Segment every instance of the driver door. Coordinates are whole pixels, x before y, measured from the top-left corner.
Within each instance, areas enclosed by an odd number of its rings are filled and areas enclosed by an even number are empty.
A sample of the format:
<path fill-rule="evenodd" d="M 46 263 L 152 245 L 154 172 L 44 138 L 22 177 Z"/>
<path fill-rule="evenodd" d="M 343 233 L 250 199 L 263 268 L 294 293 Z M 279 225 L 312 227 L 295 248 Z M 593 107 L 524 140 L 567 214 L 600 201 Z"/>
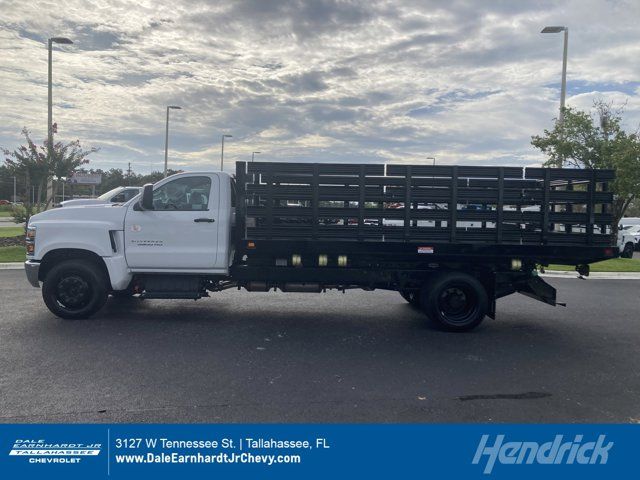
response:
<path fill-rule="evenodd" d="M 135 208 L 137 202 L 133 202 L 128 208 L 124 229 L 126 259 L 129 267 L 135 270 L 188 270 L 192 271 L 214 269 L 217 265 L 217 255 L 220 180 L 216 174 L 186 174 L 174 179 L 168 179 L 154 188 L 153 199 L 154 210 L 140 210 Z"/>

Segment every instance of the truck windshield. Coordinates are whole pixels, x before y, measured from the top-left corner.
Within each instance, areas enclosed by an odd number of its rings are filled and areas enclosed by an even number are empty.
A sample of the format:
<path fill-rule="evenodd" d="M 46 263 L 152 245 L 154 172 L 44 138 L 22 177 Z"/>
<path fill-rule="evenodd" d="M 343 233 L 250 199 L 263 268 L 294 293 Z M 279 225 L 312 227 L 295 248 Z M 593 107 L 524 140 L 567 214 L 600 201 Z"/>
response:
<path fill-rule="evenodd" d="M 110 200 L 110 198 L 116 194 L 121 190 L 124 188 L 122 187 L 117 187 L 97 197 L 97 199 L 102 200 Z"/>

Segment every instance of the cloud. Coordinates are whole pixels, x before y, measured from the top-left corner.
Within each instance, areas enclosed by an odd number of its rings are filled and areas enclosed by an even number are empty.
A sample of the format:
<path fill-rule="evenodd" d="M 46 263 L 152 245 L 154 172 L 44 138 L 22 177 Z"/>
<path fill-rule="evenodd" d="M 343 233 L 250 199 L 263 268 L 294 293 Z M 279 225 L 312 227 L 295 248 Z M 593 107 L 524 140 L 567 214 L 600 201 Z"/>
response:
<path fill-rule="evenodd" d="M 101 147 L 91 160 L 94 166 L 126 168 L 129 161 L 138 172 L 163 166 L 166 105 L 177 104 L 184 109 L 170 113 L 170 162 L 188 170 L 218 166 L 221 133 L 233 134 L 225 148 L 225 164 L 231 171 L 233 160 L 249 160 L 252 151 L 261 150 L 260 160 L 419 162 L 436 155 L 438 163 L 457 163 L 529 165 L 543 160 L 529 144 L 531 136 L 549 127 L 557 116 L 563 36 L 539 34 L 545 24 L 569 25 L 568 105 L 588 109 L 596 97 L 626 103 L 626 124 L 633 130 L 640 121 L 640 32 L 637 28 L 640 4 L 634 1 L 512 2 L 392 0 L 243 0 L 220 2 L 130 0 L 66 0 L 64 10 L 42 0 L 27 2 L 4 0 L 0 28 L 0 85 L 0 145 L 11 148 L 20 144 L 20 129 L 27 125 L 37 138 L 46 135 L 47 37 L 69 36 L 75 44 L 54 47 L 54 118 L 64 139 L 80 138 L 88 146 Z"/>

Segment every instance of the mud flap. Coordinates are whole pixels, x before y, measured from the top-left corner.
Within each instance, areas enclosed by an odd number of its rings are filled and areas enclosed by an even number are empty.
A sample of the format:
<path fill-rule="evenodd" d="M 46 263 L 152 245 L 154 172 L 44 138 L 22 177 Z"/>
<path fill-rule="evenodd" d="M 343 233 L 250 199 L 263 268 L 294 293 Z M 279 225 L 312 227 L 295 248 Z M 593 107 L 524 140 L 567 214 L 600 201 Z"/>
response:
<path fill-rule="evenodd" d="M 541 278 L 538 276 L 531 276 L 514 284 L 517 291 L 522 294 L 553 306 L 557 306 L 556 297 L 556 289 L 547 283 Z"/>
<path fill-rule="evenodd" d="M 486 315 L 495 320 L 496 316 L 496 301 L 495 296 L 493 299 L 489 298 L 489 309 Z"/>

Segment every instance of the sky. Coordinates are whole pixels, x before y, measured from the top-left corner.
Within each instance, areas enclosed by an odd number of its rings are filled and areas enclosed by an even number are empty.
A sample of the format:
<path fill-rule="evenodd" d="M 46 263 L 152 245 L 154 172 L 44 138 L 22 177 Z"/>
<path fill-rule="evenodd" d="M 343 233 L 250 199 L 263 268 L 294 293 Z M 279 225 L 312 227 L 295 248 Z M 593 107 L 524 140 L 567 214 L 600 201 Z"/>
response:
<path fill-rule="evenodd" d="M 75 44 L 53 47 L 53 116 L 61 141 L 80 139 L 84 147 L 98 147 L 88 167 L 132 169 L 141 173 L 163 169 L 166 105 L 180 105 L 170 116 L 169 167 L 186 170 L 219 170 L 221 134 L 233 135 L 225 141 L 225 170 L 231 171 L 235 160 L 250 160 L 253 150 L 257 161 L 424 163 L 434 156 L 438 164 L 509 165 L 523 166 L 540 164 L 545 158 L 529 144 L 532 136 L 552 127 L 559 108 L 563 34 L 540 34 L 545 25 L 563 25 L 569 27 L 567 106 L 588 110 L 597 98 L 625 106 L 624 127 L 635 131 L 640 124 L 640 1 L 422 1 L 254 0 L 216 1 L 84 0 L 46 1 L 0 0 L 0 146 L 13 149 L 22 143 L 21 130 L 27 126 L 36 140 L 45 139 L 47 116 L 47 38 L 57 36 L 69 37 Z"/>

